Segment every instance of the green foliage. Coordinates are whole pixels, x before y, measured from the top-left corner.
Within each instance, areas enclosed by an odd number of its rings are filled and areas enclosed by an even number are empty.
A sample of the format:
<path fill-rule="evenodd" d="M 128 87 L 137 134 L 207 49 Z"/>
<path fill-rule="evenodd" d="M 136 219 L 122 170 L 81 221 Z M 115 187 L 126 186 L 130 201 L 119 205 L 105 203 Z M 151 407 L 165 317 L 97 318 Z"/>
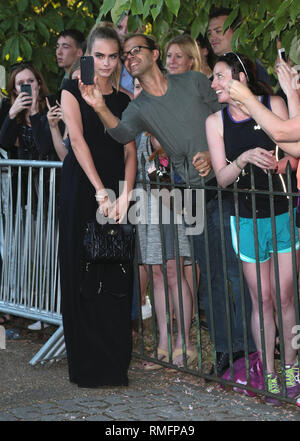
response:
<path fill-rule="evenodd" d="M 80 30 L 86 35 L 96 21 L 112 19 L 116 23 L 124 12 L 129 13 L 130 17 L 128 26 L 130 31 L 145 28 L 145 24 L 151 24 L 152 33 L 157 37 L 162 47 L 171 37 L 179 32 L 188 31 L 196 38 L 199 34 L 205 35 L 207 27 L 209 10 L 214 6 L 232 7 L 233 12 L 225 23 L 226 29 L 238 15 L 241 17 L 240 24 L 234 35 L 233 41 L 234 49 L 238 49 L 252 57 L 259 57 L 271 72 L 276 57 L 276 40 L 280 39 L 288 53 L 295 35 L 300 35 L 300 0 L 261 0 L 257 3 L 244 0 L 81 0 L 7 0 L 5 7 L 0 9 L 0 33 L 1 61 L 9 72 L 10 65 L 16 62 L 20 57 L 27 60 L 31 59 L 43 73 L 51 90 L 55 91 L 60 83 L 62 73 L 57 66 L 55 56 L 55 48 L 58 33 L 63 29 L 76 28 Z"/>
<path fill-rule="evenodd" d="M 6 7 L 0 9 L 0 39 L 1 57 L 0 64 L 3 64 L 8 72 L 10 71 L 10 66 L 20 60 L 31 60 L 43 74 L 49 87 L 52 92 L 56 92 L 59 86 L 63 72 L 59 70 L 56 62 L 55 51 L 57 36 L 60 31 L 69 28 L 76 28 L 82 31 L 86 35 L 91 27 L 93 26 L 99 13 L 99 1 L 76 1 L 58 0 L 54 1 L 48 0 L 7 0 Z"/>
<path fill-rule="evenodd" d="M 261 0 L 257 3 L 246 0 L 125 0 L 116 0 L 112 11 L 109 5 L 109 0 L 104 0 L 100 13 L 99 19 L 105 18 L 105 13 L 112 12 L 113 19 L 116 22 L 124 11 L 132 15 L 135 19 L 130 21 L 130 30 L 135 30 L 140 24 L 152 23 L 152 32 L 158 39 L 162 47 L 171 37 L 179 32 L 190 32 L 195 39 L 199 34 L 205 35 L 207 29 L 209 12 L 212 7 L 227 7 L 233 10 L 224 25 L 224 29 L 230 26 L 236 18 L 240 16 L 240 24 L 235 32 L 233 40 L 233 48 L 245 53 L 252 58 L 259 57 L 271 73 L 277 54 L 276 40 L 281 40 L 282 46 L 289 52 L 293 38 L 300 35 L 300 0 Z"/>

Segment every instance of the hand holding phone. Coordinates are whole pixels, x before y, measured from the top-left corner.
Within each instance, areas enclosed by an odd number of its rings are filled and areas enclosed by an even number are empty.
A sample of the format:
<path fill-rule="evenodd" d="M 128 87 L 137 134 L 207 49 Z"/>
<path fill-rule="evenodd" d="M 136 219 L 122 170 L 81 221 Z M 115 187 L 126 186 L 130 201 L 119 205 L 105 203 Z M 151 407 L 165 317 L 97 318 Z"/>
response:
<path fill-rule="evenodd" d="M 94 84 L 94 60 L 93 56 L 82 56 L 80 59 L 80 71 L 81 81 L 86 85 L 90 85 Z"/>
<path fill-rule="evenodd" d="M 279 59 L 284 61 L 287 62 L 286 51 L 285 53 L 285 48 L 280 48 L 279 47 L 278 52 Z"/>
<path fill-rule="evenodd" d="M 26 105 L 26 107 L 30 107 L 32 103 L 32 89 L 30 84 L 21 84 L 20 89 L 21 94 L 22 92 L 28 94 L 21 100 L 24 101 L 24 105 Z"/>
<path fill-rule="evenodd" d="M 48 100 L 48 102 L 51 108 L 52 107 L 57 106 L 57 99 L 55 95 L 53 94 L 49 94 L 51 95 L 47 95 L 46 97 Z"/>
<path fill-rule="evenodd" d="M 30 96 L 32 96 L 32 89 L 30 84 L 21 84 L 20 89 L 21 92 L 25 92 L 26 93 Z"/>

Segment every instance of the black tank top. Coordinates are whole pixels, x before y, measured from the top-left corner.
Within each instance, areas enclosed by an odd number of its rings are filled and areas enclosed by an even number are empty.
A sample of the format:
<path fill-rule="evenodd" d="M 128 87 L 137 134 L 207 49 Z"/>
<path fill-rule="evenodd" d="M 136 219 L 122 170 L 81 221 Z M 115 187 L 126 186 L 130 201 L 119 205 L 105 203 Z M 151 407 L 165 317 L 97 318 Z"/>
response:
<path fill-rule="evenodd" d="M 227 161 L 232 162 L 240 155 L 247 150 L 258 147 L 275 151 L 276 145 L 261 128 L 254 119 L 248 118 L 242 121 L 235 121 L 229 111 L 229 106 L 225 107 L 222 112 L 224 131 L 224 140 L 226 157 Z M 253 218 L 252 207 L 252 193 L 239 193 L 238 197 L 239 205 L 239 216 L 249 218 Z M 258 194 L 255 196 L 256 206 L 256 218 L 264 218 L 270 216 L 270 203 L 269 195 Z M 253 166 L 255 189 L 269 191 L 268 175 L 259 167 Z M 276 215 L 281 214 L 288 211 L 288 199 L 284 196 L 274 196 L 274 210 Z M 246 175 L 244 177 L 241 173 L 237 184 L 238 188 L 251 189 L 250 163 L 245 168 Z M 272 175 L 273 191 L 278 191 L 282 192 L 284 190 L 281 178 L 278 174 Z M 262 103 L 270 109 L 270 97 L 265 95 L 262 99 Z"/>

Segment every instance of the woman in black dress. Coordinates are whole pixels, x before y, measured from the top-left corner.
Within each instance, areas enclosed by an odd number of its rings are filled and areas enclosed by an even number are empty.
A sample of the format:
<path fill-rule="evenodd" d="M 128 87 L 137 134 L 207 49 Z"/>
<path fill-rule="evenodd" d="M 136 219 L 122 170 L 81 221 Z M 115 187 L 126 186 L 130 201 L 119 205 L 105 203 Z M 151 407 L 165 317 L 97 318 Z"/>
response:
<path fill-rule="evenodd" d="M 131 311 L 132 275 L 129 265 L 125 265 L 125 273 L 118 264 L 100 265 L 97 269 L 105 275 L 106 292 L 99 294 L 94 290 L 92 280 L 93 274 L 86 271 L 86 263 L 83 257 L 83 235 L 87 221 L 95 219 L 97 209 L 105 215 L 120 221 L 126 216 L 128 205 L 128 195 L 134 184 L 136 172 L 136 159 L 135 144 L 120 145 L 109 136 L 96 113 L 83 99 L 76 80 L 65 80 L 63 87 L 61 102 L 64 118 L 68 131 L 72 148 L 65 158 L 62 172 L 60 206 L 60 258 L 63 324 L 68 360 L 70 381 L 81 387 L 91 387 L 121 385 L 128 385 L 127 373 L 131 354 Z M 121 116 L 129 101 L 128 96 L 112 88 L 119 76 L 119 62 L 120 44 L 117 34 L 112 28 L 94 27 L 90 33 L 87 44 L 87 52 L 94 57 L 95 67 L 95 79 L 101 88 L 108 106 L 117 117 Z M 117 199 L 113 201 L 108 198 L 107 193 L 110 189 L 116 194 Z M 119 191 L 119 182 L 126 183 Z"/>

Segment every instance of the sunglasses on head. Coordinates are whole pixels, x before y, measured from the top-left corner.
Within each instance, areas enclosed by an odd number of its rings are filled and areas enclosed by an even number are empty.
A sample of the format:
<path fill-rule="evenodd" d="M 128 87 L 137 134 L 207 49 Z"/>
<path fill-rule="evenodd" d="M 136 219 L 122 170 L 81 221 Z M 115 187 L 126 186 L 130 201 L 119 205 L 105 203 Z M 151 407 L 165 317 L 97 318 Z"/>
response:
<path fill-rule="evenodd" d="M 15 63 L 11 65 L 10 70 L 10 72 L 12 72 L 20 67 L 26 68 L 27 67 L 32 67 L 33 65 L 34 64 L 30 61 L 21 61 L 16 63 Z"/>
<path fill-rule="evenodd" d="M 235 57 L 239 62 L 246 76 L 248 83 L 249 81 L 249 77 L 246 69 L 244 64 L 238 54 L 234 52 L 228 52 L 224 54 L 224 57 L 231 57 L 232 55 L 235 56 Z"/>

